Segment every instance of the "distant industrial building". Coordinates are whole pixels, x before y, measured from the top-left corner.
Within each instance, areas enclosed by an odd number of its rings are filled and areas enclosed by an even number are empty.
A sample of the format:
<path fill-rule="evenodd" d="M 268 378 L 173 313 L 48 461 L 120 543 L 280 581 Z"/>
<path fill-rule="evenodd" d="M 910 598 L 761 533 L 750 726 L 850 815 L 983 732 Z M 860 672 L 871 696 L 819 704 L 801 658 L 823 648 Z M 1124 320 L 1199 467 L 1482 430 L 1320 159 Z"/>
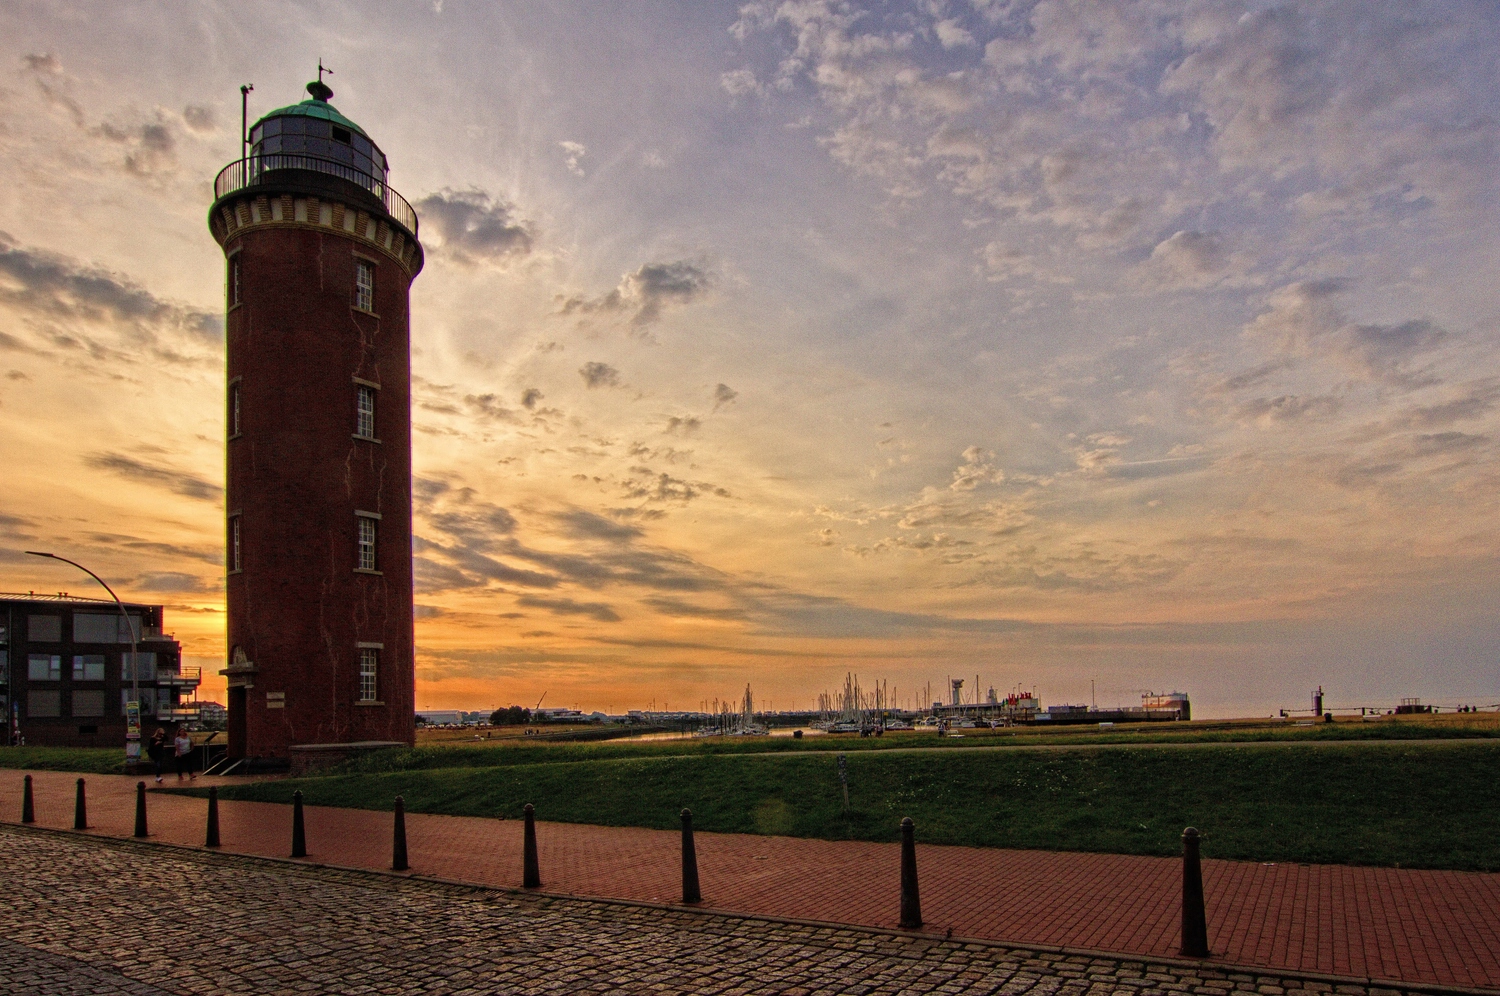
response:
<path fill-rule="evenodd" d="M 1008 725 L 1041 724 L 1071 725 L 1075 724 L 1186 721 L 1191 720 L 1191 705 L 1187 694 L 1175 691 L 1168 693 L 1144 693 L 1139 707 L 1092 708 L 1086 705 L 1059 704 L 1043 708 L 1034 693 L 1013 693 L 1002 698 L 991 689 L 986 702 L 934 702 L 930 713 L 936 718 L 951 721 L 970 721 L 999 723 Z M 961 682 L 952 680 L 954 700 L 960 699 Z"/>
<path fill-rule="evenodd" d="M 201 678 L 201 668 L 182 668 L 180 643 L 163 630 L 163 606 L 127 602 L 123 616 L 115 602 L 74 596 L 0 593 L 0 719 L 4 719 L 4 743 L 53 746 L 124 746 L 126 732 L 125 703 L 137 694 L 141 703 L 143 735 L 149 737 L 154 726 L 199 719 L 199 708 L 194 700 Z M 135 657 L 131 658 L 132 631 L 137 643 Z"/>
<path fill-rule="evenodd" d="M 1097 709 L 1082 705 L 1058 705 L 1049 707 L 1034 718 L 1037 723 L 1067 724 L 1094 723 L 1119 723 L 1163 721 L 1187 721 L 1191 719 L 1191 708 L 1188 695 L 1174 691 L 1169 693 L 1143 693 L 1141 707 L 1124 707 Z"/>

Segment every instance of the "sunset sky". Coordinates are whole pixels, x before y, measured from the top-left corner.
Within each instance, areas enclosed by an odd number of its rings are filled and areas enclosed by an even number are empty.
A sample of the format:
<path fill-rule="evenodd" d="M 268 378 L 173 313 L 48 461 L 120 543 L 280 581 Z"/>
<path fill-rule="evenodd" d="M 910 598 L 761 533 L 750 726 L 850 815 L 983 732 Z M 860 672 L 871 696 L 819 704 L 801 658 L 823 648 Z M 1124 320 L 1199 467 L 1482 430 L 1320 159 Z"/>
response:
<path fill-rule="evenodd" d="M 912 703 L 953 676 L 1061 701 L 1133 704 L 1145 689 L 1189 692 L 1197 715 L 1247 715 L 1301 707 L 1319 684 L 1333 706 L 1500 703 L 1500 14 L 1492 3 L 1087 3 L 974 0 L 747 3 L 152 3 L 76 2 L 0 6 L 0 589 L 98 594 L 84 576 L 21 554 L 38 547 L 83 561 L 132 598 L 162 603 L 192 665 L 223 667 L 223 261 L 205 223 L 216 171 L 239 155 L 239 84 L 251 82 L 250 119 L 300 99 L 322 58 L 339 107 L 389 155 L 392 185 L 417 206 L 428 263 L 412 294 L 418 708 L 568 705 L 613 711 L 738 697 L 748 681 L 762 704 L 807 706 L 851 671 Z"/>

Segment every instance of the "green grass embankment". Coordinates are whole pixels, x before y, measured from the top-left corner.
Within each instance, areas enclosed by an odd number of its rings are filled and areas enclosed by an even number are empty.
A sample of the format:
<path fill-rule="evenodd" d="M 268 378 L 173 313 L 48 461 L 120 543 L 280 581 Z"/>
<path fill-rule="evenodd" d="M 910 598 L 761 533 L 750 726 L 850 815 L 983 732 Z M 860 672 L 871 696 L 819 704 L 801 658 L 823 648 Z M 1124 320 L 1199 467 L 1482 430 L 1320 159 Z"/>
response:
<path fill-rule="evenodd" d="M 1169 724 L 1142 725 L 1113 732 L 1087 732 L 1078 728 L 1056 732 L 1026 728 L 963 731 L 964 736 L 940 737 L 929 731 L 894 733 L 879 737 L 835 736 L 784 737 L 686 737 L 647 741 L 591 743 L 550 743 L 521 738 L 449 745 L 420 745 L 414 748 L 384 751 L 350 762 L 340 772 L 378 772 L 463 767 L 487 767 L 631 758 L 880 751 L 916 749 L 962 750 L 1003 747 L 1044 747 L 1123 746 L 1156 744 L 1313 743 L 1500 739 L 1500 724 L 1442 726 L 1384 722 L 1367 724 L 1341 723 L 1323 725 L 1205 729 Z"/>
<path fill-rule="evenodd" d="M 109 748 L 21 747 L 0 747 L 0 768 L 62 771 L 97 774 L 121 774 L 125 772 L 124 752 L 122 746 Z"/>
<path fill-rule="evenodd" d="M 919 839 L 927 843 L 1156 855 L 1180 854 L 1180 831 L 1189 824 L 1204 831 L 1206 856 L 1265 861 L 1346 863 L 1500 871 L 1500 743 L 1476 742 L 1433 746 L 1413 744 L 1300 744 L 1272 750 L 1249 746 L 966 752 L 851 752 L 848 757 L 851 811 L 843 814 L 834 758 L 823 751 L 755 758 L 707 754 L 363 773 L 224 787 L 221 797 L 285 802 L 300 788 L 309 804 L 388 810 L 399 793 L 411 812 L 518 818 L 529 800 L 542 820 L 669 829 L 677 827 L 680 808 L 690 807 L 701 830 L 882 841 L 896 840 L 901 816 L 917 820 Z"/>

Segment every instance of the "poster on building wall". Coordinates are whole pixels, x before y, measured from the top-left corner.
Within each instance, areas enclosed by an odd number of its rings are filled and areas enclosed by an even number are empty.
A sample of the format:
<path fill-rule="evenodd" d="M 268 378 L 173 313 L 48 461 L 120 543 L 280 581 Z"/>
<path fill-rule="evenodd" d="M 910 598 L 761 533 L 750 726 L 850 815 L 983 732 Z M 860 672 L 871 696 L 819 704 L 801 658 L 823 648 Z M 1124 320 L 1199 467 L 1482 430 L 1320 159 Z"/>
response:
<path fill-rule="evenodd" d="M 140 703 L 136 701 L 129 701 L 124 704 L 127 723 L 126 746 L 126 760 L 138 760 L 140 756 L 141 716 Z"/>

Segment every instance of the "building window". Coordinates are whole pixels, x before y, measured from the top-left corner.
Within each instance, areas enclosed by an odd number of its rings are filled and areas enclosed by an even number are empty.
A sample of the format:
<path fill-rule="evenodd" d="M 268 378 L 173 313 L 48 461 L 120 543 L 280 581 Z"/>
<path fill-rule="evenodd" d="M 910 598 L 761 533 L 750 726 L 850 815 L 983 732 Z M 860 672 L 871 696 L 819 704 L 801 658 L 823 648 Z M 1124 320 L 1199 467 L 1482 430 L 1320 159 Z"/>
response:
<path fill-rule="evenodd" d="M 227 419 L 229 431 L 228 435 L 232 438 L 241 434 L 241 399 L 240 382 L 237 380 L 229 385 L 228 408 Z"/>
<path fill-rule="evenodd" d="M 126 682 L 147 682 L 156 680 L 157 672 L 156 652 L 137 652 L 132 659 L 130 652 L 121 653 L 121 681 Z M 139 677 L 135 676 L 132 662 L 139 664 Z"/>
<path fill-rule="evenodd" d="M 373 702 L 378 700 L 378 683 L 377 676 L 378 670 L 379 650 L 372 648 L 360 649 L 360 702 Z"/>
<path fill-rule="evenodd" d="M 71 715 L 76 718 L 82 718 L 103 717 L 105 712 L 105 690 L 99 690 L 76 690 L 72 692 L 71 700 Z"/>
<path fill-rule="evenodd" d="M 229 517 L 228 544 L 228 554 L 229 572 L 234 573 L 242 570 L 241 516 L 237 514 Z"/>
<path fill-rule="evenodd" d="M 357 388 L 356 427 L 356 435 L 362 438 L 369 439 L 375 439 L 375 406 L 376 390 L 371 386 L 360 384 Z"/>
<path fill-rule="evenodd" d="M 28 619 L 27 634 L 30 641 L 37 642 L 60 642 L 62 630 L 61 625 L 61 617 L 57 615 L 30 615 Z"/>
<path fill-rule="evenodd" d="M 99 613 L 75 611 L 73 615 L 73 643 L 78 644 L 115 644 L 131 642 L 133 636 L 138 638 L 143 634 L 142 619 L 139 615 L 131 615 L 128 621 L 118 613 Z"/>
<path fill-rule="evenodd" d="M 28 658 L 28 678 L 32 681 L 61 681 L 61 655 L 53 655 L 31 654 Z"/>
<path fill-rule="evenodd" d="M 241 279 L 240 258 L 238 253 L 229 257 L 227 280 L 227 305 L 230 310 L 241 303 Z"/>
<path fill-rule="evenodd" d="M 28 690 L 27 707 L 28 718 L 58 718 L 61 714 L 61 693 L 57 690 L 34 690 Z"/>
<path fill-rule="evenodd" d="M 358 569 L 372 571 L 376 569 L 377 521 L 370 517 L 360 515 L 357 519 L 358 527 Z"/>
<path fill-rule="evenodd" d="M 375 268 L 373 263 L 360 259 L 356 259 L 355 292 L 354 304 L 356 308 L 369 312 L 374 312 L 374 290 Z"/>
<path fill-rule="evenodd" d="M 92 655 L 78 655 L 73 657 L 72 672 L 73 681 L 105 681 L 105 655 Z"/>

